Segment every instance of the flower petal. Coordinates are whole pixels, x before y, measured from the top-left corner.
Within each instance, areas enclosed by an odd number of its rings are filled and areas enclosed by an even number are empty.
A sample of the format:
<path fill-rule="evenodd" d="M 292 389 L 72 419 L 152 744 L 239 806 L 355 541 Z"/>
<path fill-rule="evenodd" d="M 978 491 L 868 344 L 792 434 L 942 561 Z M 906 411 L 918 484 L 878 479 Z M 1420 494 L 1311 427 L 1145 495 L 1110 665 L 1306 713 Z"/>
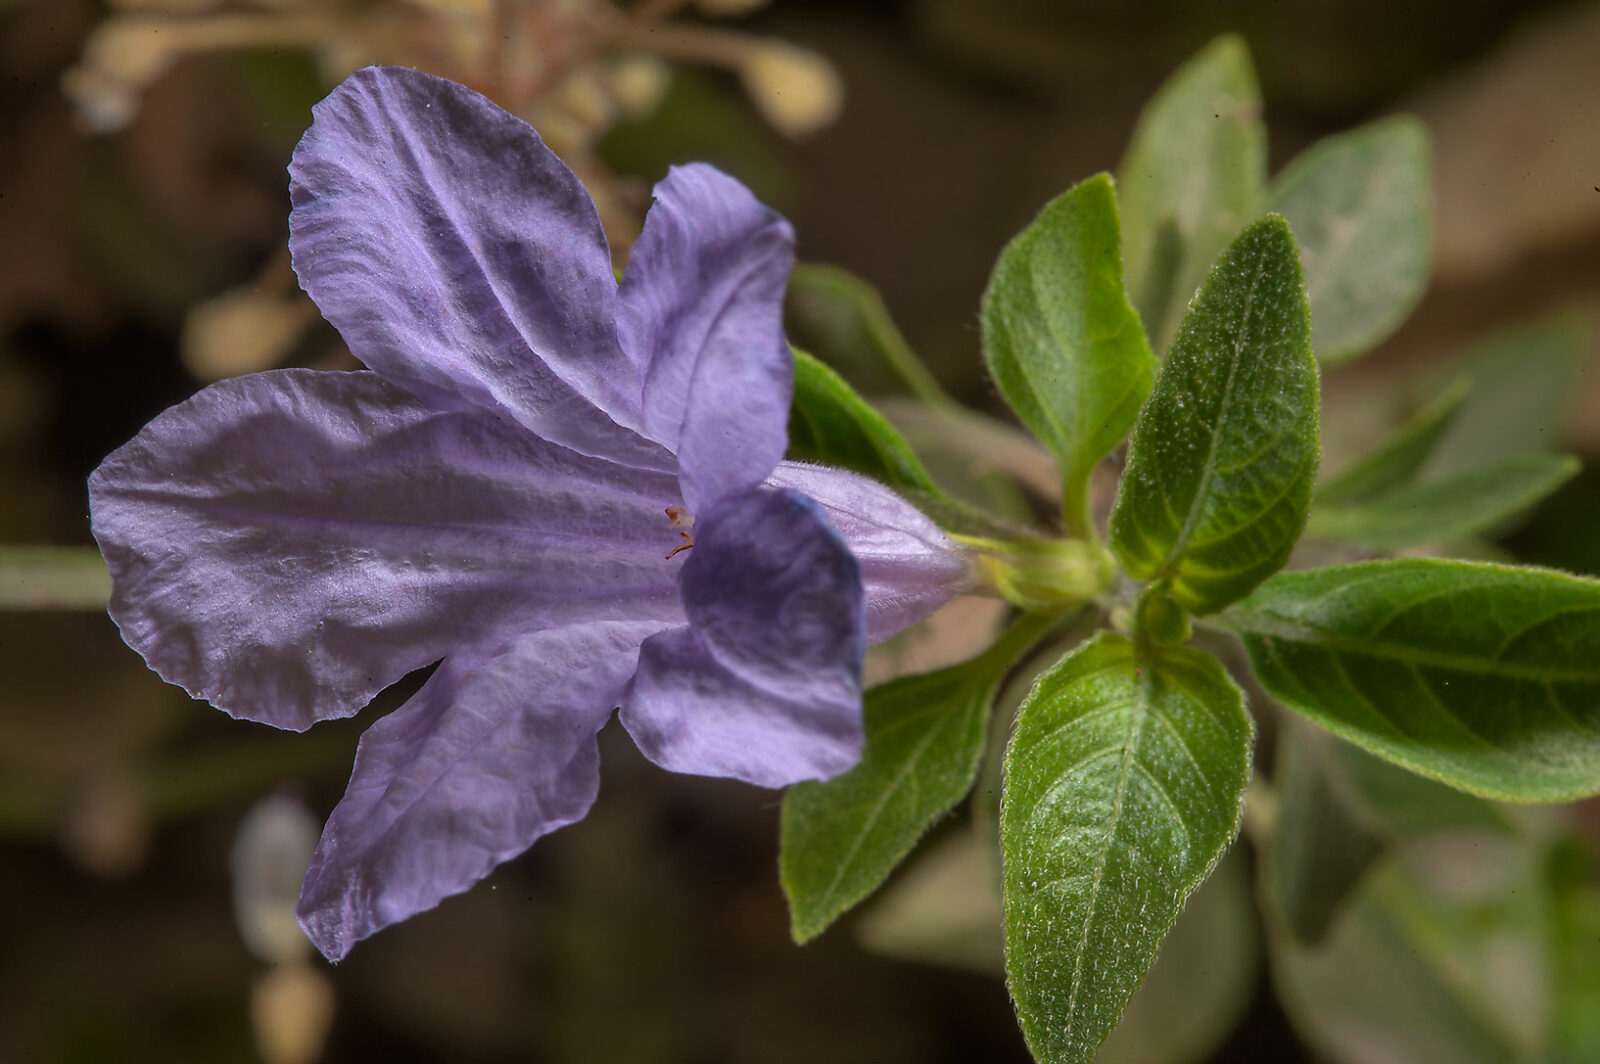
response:
<path fill-rule="evenodd" d="M 309 937 L 331 961 L 344 958 L 355 941 L 436 905 L 445 897 L 465 890 L 544 835 L 586 815 L 599 789 L 596 733 L 606 723 L 635 664 L 639 644 L 654 628 L 633 623 L 597 623 L 548 630 L 518 637 L 493 656 L 458 655 L 448 658 L 409 703 L 374 724 L 361 738 L 349 787 L 326 825 L 305 880 L 297 913 Z"/>
<path fill-rule="evenodd" d="M 643 394 L 644 431 L 677 455 L 684 497 L 697 514 L 726 494 L 754 486 L 770 473 L 787 447 L 787 421 L 793 385 L 793 364 L 782 332 L 782 302 L 793 260 L 793 232 L 782 216 L 758 202 L 743 185 L 707 164 L 674 167 L 655 189 L 656 198 L 622 277 L 616 323 L 624 350 L 647 367 Z"/>
<path fill-rule="evenodd" d="M 804 493 L 820 504 L 859 562 L 866 603 L 867 643 L 877 644 L 926 617 L 947 600 L 970 587 L 971 579 L 965 554 L 933 521 L 886 487 L 866 477 L 836 469 L 787 461 L 778 466 L 766 483 Z"/>
<path fill-rule="evenodd" d="M 770 787 L 839 774 L 858 761 L 862 743 L 860 673 L 863 648 L 862 592 L 855 558 L 815 503 L 794 491 L 759 488 L 723 499 L 697 526 L 696 542 L 680 574 L 680 588 L 690 625 L 652 636 L 641 649 L 639 669 L 622 705 L 621 719 L 647 757 L 673 771 L 735 778 Z"/>
<path fill-rule="evenodd" d="M 505 633 L 594 620 L 653 620 L 660 628 L 682 623 L 673 564 L 662 559 L 677 539 L 660 507 L 677 499 L 671 473 L 642 473 L 545 443 L 506 419 L 436 412 L 372 373 L 283 370 L 224 381 L 163 414 L 104 462 L 90 479 L 91 524 L 114 577 L 111 612 L 126 640 L 165 679 L 237 716 L 301 730 L 319 719 L 352 714 L 386 685 L 460 647 L 502 641 Z"/>
<path fill-rule="evenodd" d="M 313 109 L 314 123 L 297 146 L 291 164 L 290 250 L 301 283 L 362 363 L 438 408 L 503 410 L 544 438 L 581 451 L 651 468 L 673 468 L 670 458 L 628 429 L 638 428 L 641 372 L 618 347 L 614 318 L 616 288 L 606 241 L 594 205 L 579 181 L 527 124 L 462 85 L 404 68 L 374 67 L 357 71 Z"/>

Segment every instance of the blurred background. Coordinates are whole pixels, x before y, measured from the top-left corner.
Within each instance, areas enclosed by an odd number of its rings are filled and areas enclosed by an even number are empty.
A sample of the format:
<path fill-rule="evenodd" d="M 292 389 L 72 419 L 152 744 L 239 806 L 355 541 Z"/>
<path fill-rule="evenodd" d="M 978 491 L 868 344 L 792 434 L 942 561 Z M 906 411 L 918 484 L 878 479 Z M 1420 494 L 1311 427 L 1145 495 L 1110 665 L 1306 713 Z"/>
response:
<path fill-rule="evenodd" d="M 314 103 L 351 69 L 370 62 L 409 64 L 466 82 L 532 121 L 592 188 L 620 258 L 669 162 L 705 159 L 731 171 L 795 222 L 803 261 L 841 265 L 874 285 L 909 343 L 955 397 L 997 415 L 1002 408 L 980 368 L 976 308 L 995 255 L 1050 196 L 1118 161 L 1141 105 L 1175 66 L 1222 31 L 1244 35 L 1262 80 L 1273 170 L 1318 137 L 1397 110 L 1420 114 L 1435 136 L 1435 243 L 1432 287 L 1415 315 L 1375 353 L 1325 377 L 1330 466 L 1431 395 L 1442 371 L 1512 329 L 1543 329 L 1572 353 L 1547 431 L 1593 461 L 1600 446 L 1600 4 L 1530 0 L 1118 0 L 643 0 L 614 7 L 603 0 L 0 0 L 0 545 L 0 573 L 13 576 L 0 623 L 0 1061 L 273 1061 L 965 1062 L 1027 1060 L 1001 980 L 988 884 L 970 875 L 963 813 L 876 903 L 802 949 L 792 946 L 776 874 L 777 794 L 655 771 L 612 728 L 602 737 L 607 776 L 596 810 L 462 896 L 362 944 L 336 970 L 309 956 L 283 920 L 309 840 L 342 791 L 359 730 L 407 692 L 391 691 L 358 718 L 295 736 L 232 721 L 151 675 L 95 604 L 104 578 L 76 552 L 20 555 L 10 547 L 89 545 L 84 480 L 96 463 L 163 408 L 224 376 L 284 365 L 354 365 L 297 287 L 286 258 L 287 160 Z M 1352 1050 L 1338 1019 L 1278 1005 L 1252 917 L 1220 901 L 1173 994 L 1216 993 L 1215 1023 L 1193 1035 L 1187 1060 L 1423 1059 Z M 1497 545 L 1524 560 L 1600 575 L 1600 474 L 1581 475 Z M 1173 1060 L 1130 1027 L 1107 1060 Z M 1248 842 L 1219 874 L 1246 900 L 1252 883 Z M 1559 814 L 1583 836 L 1600 837 L 1600 811 L 1585 804 Z M 54 573 L 30 601 L 15 574 L 42 564 Z M 1156 1001 L 1129 1024 L 1169 1025 Z"/>

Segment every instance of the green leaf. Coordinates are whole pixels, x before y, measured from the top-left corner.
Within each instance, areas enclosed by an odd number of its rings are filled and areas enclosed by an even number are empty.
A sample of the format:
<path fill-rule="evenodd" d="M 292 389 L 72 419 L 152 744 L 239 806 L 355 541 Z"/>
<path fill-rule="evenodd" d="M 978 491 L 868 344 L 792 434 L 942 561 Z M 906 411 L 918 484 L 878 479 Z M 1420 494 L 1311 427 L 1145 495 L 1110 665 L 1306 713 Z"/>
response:
<path fill-rule="evenodd" d="M 799 346 L 818 352 L 843 371 L 843 375 L 871 394 L 903 392 L 939 406 L 954 405 L 899 331 L 879 293 L 869 283 L 838 267 L 801 262 L 793 268 L 787 293 L 786 322 L 791 339 Z"/>
<path fill-rule="evenodd" d="M 1270 215 L 1249 227 L 1223 254 L 1187 313 L 1134 432 L 1127 465 L 1110 522 L 1112 544 L 1130 574 L 1140 580 L 1168 582 L 1176 602 L 1194 614 L 1213 611 L 1242 596 L 1285 562 L 1304 525 L 1319 457 L 1319 376 L 1310 343 L 1310 318 L 1293 237 L 1284 218 Z"/>
<path fill-rule="evenodd" d="M 1266 174 L 1266 134 L 1261 119 L 1260 94 L 1243 39 L 1230 35 L 1218 38 L 1173 74 L 1143 110 L 1118 172 L 1127 288 L 1152 340 L 1159 347 L 1169 335 L 1177 312 L 1204 278 L 1213 259 L 1246 222 L 1260 213 Z"/>
<path fill-rule="evenodd" d="M 1590 847 L 1573 839 L 1563 839 L 1553 847 L 1545 868 L 1552 895 L 1550 942 L 1555 993 L 1551 1063 L 1556 1064 L 1582 1064 L 1600 1059 L 1600 950 L 1595 947 L 1600 941 L 1600 865 Z"/>
<path fill-rule="evenodd" d="M 1528 454 L 1505 459 L 1424 483 L 1408 485 L 1371 499 L 1340 506 L 1318 506 L 1310 516 L 1306 533 L 1382 550 L 1397 550 L 1422 544 L 1455 541 L 1491 527 L 1537 503 L 1561 487 L 1581 470 L 1582 462 L 1573 456 Z"/>
<path fill-rule="evenodd" d="M 985 359 L 997 386 L 1016 414 L 1055 454 L 1063 485 L 1063 511 L 1068 531 L 1081 536 L 1092 533 L 1086 490 L 1095 465 L 1122 441 L 1133 424 L 1154 377 L 1155 360 L 1139 320 L 1123 289 L 1120 232 L 1115 194 L 1110 176 L 1102 174 L 1084 181 L 1051 202 L 1001 253 L 984 295 L 981 318 Z"/>
<path fill-rule="evenodd" d="M 1008 982 L 1028 1044 L 1038 1060 L 1054 1064 L 1090 1060 L 1154 960 L 1184 901 L 1209 874 L 1237 832 L 1250 766 L 1253 726 L 1240 693 L 1215 658 L 1187 648 L 1140 649 L 1120 635 L 1104 631 L 1041 676 L 1020 711 L 1006 757 L 1001 826 Z"/>
<path fill-rule="evenodd" d="M 1385 840 L 1354 808 L 1329 769 L 1326 746 L 1336 740 L 1288 718 L 1280 737 L 1274 775 L 1278 799 L 1277 814 L 1264 860 L 1263 885 L 1266 897 L 1290 934 L 1300 943 L 1313 944 L 1322 939 L 1341 903 L 1366 870 L 1384 853 Z"/>
<path fill-rule="evenodd" d="M 849 772 L 830 781 L 801 783 L 789 789 L 783 804 L 780 851 L 780 877 L 789 902 L 793 937 L 801 943 L 819 934 L 840 915 L 877 889 L 931 825 L 971 789 L 981 760 L 988 718 L 998 685 L 1015 659 L 1056 620 L 1052 615 L 1023 617 L 988 651 L 971 661 L 927 674 L 901 678 L 868 691 L 864 704 L 866 744 L 861 762 Z"/>
<path fill-rule="evenodd" d="M 103 610 L 109 599 L 111 584 L 105 562 L 94 548 L 8 545 L 0 547 L 0 610 Z"/>
<path fill-rule="evenodd" d="M 1403 1061 L 1407 1064 L 1503 1064 L 1539 1060 L 1549 1021 L 1549 990 L 1541 931 L 1544 898 L 1531 846 L 1514 838 L 1456 834 L 1414 845 L 1375 866 L 1327 937 L 1316 949 L 1305 949 L 1281 939 L 1274 943 L 1274 979 L 1287 1012 L 1321 1059 L 1363 1064 L 1370 1061 Z"/>
<path fill-rule="evenodd" d="M 1565 430 L 1566 414 L 1577 391 L 1577 376 L 1588 353 L 1588 330 L 1584 319 L 1574 314 L 1564 314 L 1499 334 L 1464 359 L 1461 371 L 1472 379 L 1473 389 L 1422 471 L 1422 479 L 1434 479 L 1514 455 L 1556 451 L 1561 445 Z"/>
<path fill-rule="evenodd" d="M 1408 315 L 1427 286 L 1431 257 L 1429 142 L 1426 127 L 1414 117 L 1397 115 L 1318 142 L 1288 164 L 1273 183 L 1268 208 L 1286 216 L 1298 238 L 1314 320 L 1313 345 L 1323 365 L 1334 365 L 1364 354 L 1388 336 Z"/>
<path fill-rule="evenodd" d="M 909 446 L 897 430 L 830 368 L 799 349 L 793 349 L 795 362 L 794 392 L 789 424 L 789 457 L 857 471 L 898 489 L 938 495 L 938 490 Z"/>
<path fill-rule="evenodd" d="M 1476 794 L 1513 801 L 1562 801 L 1600 793 L 1600 582 L 1552 571 L 1440 559 L 1401 559 L 1279 574 L 1219 619 L 1242 637 L 1257 679 L 1273 697 L 1349 741 L 1425 775 Z"/>
<path fill-rule="evenodd" d="M 1388 440 L 1318 486 L 1315 495 L 1316 505 L 1341 505 L 1372 498 L 1411 482 L 1443 436 L 1453 424 L 1454 418 L 1471 389 L 1471 381 L 1459 377 L 1452 385 L 1420 410 Z"/>
<path fill-rule="evenodd" d="M 1213 1058 L 1221 1043 L 1244 1015 L 1256 993 L 1260 959 L 1257 917 L 1251 895 L 1246 859 L 1233 850 L 1188 901 L 1175 927 L 1163 943 L 1156 962 L 1095 1059 L 1096 1064 L 1200 1064 Z"/>

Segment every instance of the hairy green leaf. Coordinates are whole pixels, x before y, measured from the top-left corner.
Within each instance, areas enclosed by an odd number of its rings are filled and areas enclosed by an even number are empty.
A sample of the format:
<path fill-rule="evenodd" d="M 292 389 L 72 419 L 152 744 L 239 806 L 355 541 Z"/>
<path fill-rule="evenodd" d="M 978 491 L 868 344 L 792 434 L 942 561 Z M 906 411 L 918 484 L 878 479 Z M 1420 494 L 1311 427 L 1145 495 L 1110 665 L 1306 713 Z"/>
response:
<path fill-rule="evenodd" d="M 899 331 L 878 291 L 868 283 L 840 267 L 811 263 L 798 263 L 791 274 L 786 303 L 786 322 L 791 340 L 800 346 L 819 353 L 842 370 L 844 376 L 871 394 L 903 392 L 933 404 L 954 405 Z"/>
<path fill-rule="evenodd" d="M 1172 74 L 1144 109 L 1118 170 L 1127 288 L 1154 344 L 1162 346 L 1180 309 L 1202 281 L 1214 257 L 1261 208 L 1266 172 L 1266 133 L 1260 117 L 1260 95 L 1245 43 L 1238 36 L 1221 36 Z"/>
<path fill-rule="evenodd" d="M 1054 1064 L 1091 1060 L 1145 974 L 1186 899 L 1208 875 L 1237 832 L 1249 771 L 1254 729 L 1240 693 L 1215 658 L 1188 648 L 1140 649 L 1120 635 L 1104 631 L 1043 674 L 1021 707 L 1006 757 L 1001 819 L 1008 982 L 1028 1044 L 1038 1060 Z"/>
<path fill-rule="evenodd" d="M 1342 505 L 1372 498 L 1411 482 L 1453 423 L 1454 417 L 1472 388 L 1469 380 L 1459 377 L 1452 385 L 1421 409 L 1386 441 L 1319 485 L 1315 493 L 1315 505 Z"/>
<path fill-rule="evenodd" d="M 1508 458 L 1423 483 L 1407 485 L 1374 498 L 1339 506 L 1319 506 L 1311 512 L 1307 533 L 1382 550 L 1397 550 L 1417 545 L 1457 540 L 1491 527 L 1524 510 L 1554 492 L 1581 470 L 1582 462 L 1573 456 L 1529 454 Z"/>
<path fill-rule="evenodd" d="M 1286 216 L 1298 239 L 1314 321 L 1313 345 L 1323 365 L 1335 365 L 1365 353 L 1385 338 L 1405 319 L 1427 286 L 1431 256 L 1429 144 L 1426 126 L 1411 116 L 1395 116 L 1317 142 L 1288 165 L 1273 183 L 1268 208 Z"/>
<path fill-rule="evenodd" d="M 1114 189 L 1108 174 L 1086 180 L 1048 204 L 1037 218 L 1003 250 L 984 296 L 981 318 L 985 358 L 999 390 L 1018 416 L 1054 452 L 1062 480 L 1064 517 L 1069 531 L 1085 536 L 1091 529 L 1086 488 L 1096 463 L 1120 443 L 1133 424 L 1154 376 L 1155 360 L 1139 320 L 1123 290 L 1120 230 Z"/>
<path fill-rule="evenodd" d="M 931 494 L 939 493 L 917 457 L 897 430 L 830 368 L 799 349 L 794 349 L 795 379 L 789 426 L 789 457 L 850 469 L 899 489 Z"/>
<path fill-rule="evenodd" d="M 998 685 L 1015 659 L 1054 621 L 1049 615 L 1028 615 L 1011 628 L 991 649 L 972 661 L 930 673 L 897 679 L 868 691 L 864 704 L 866 744 L 861 762 L 849 772 L 830 781 L 801 783 L 789 789 L 783 804 L 780 857 L 781 880 L 790 906 L 793 936 L 801 943 L 820 933 L 836 918 L 878 888 L 931 825 L 971 789 L 981 759 L 988 719 Z"/>
<path fill-rule="evenodd" d="M 1484 796 L 1516 801 L 1564 801 L 1600 792 L 1600 582 L 1552 571 L 1440 559 L 1401 559 L 1279 574 L 1219 619 L 1242 637 L 1256 676 L 1273 697 L 1348 740 L 1432 778 Z"/>
<path fill-rule="evenodd" d="M 1283 217 L 1271 215 L 1252 225 L 1224 252 L 1185 317 L 1132 437 L 1127 465 L 1110 522 L 1112 544 L 1130 574 L 1139 580 L 1167 582 L 1178 604 L 1196 615 L 1216 610 L 1241 597 L 1285 562 L 1304 525 L 1319 457 L 1319 375 L 1310 342 L 1310 317 L 1293 237 Z"/>

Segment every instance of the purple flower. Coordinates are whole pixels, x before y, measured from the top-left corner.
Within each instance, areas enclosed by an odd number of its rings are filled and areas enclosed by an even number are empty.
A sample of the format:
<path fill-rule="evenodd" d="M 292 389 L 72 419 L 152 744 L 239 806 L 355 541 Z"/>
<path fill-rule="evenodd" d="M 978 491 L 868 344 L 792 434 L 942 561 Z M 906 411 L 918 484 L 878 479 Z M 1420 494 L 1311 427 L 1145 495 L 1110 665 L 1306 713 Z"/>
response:
<path fill-rule="evenodd" d="M 962 557 L 930 521 L 885 488 L 846 472 L 782 462 L 793 371 L 779 319 L 792 254 L 791 227 L 734 180 L 703 164 L 674 169 L 662 183 L 619 286 L 592 201 L 530 127 L 462 86 L 404 69 L 371 67 L 352 76 L 321 104 L 292 161 L 291 253 L 301 283 L 370 371 L 277 371 L 221 382 L 160 416 L 98 468 L 90 482 L 93 530 L 114 576 L 111 613 L 126 640 L 161 676 L 234 716 L 293 729 L 352 714 L 407 672 L 442 661 L 418 693 L 364 733 L 347 791 L 327 823 L 303 887 L 298 915 L 314 943 L 335 960 L 361 938 L 462 891 L 546 833 L 584 817 L 598 791 L 596 734 L 615 710 L 645 755 L 666 768 L 775 786 L 841 773 L 859 758 L 861 649 L 926 615 L 966 579 Z"/>

